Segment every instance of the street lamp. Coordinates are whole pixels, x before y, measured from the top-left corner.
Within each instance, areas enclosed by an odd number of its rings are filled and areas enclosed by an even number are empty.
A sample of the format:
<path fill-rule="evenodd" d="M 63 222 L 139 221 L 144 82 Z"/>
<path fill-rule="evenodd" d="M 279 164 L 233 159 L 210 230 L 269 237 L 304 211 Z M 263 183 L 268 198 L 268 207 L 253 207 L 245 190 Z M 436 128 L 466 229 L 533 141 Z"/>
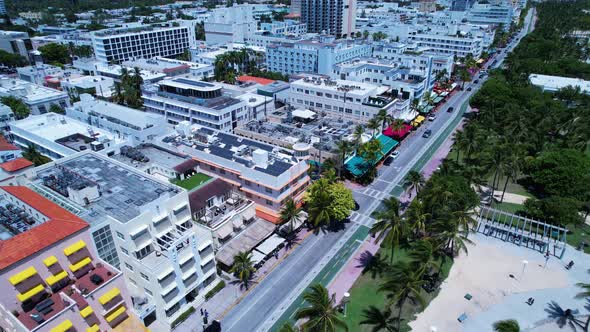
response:
<path fill-rule="evenodd" d="M 342 300 L 344 307 L 344 317 L 346 317 L 347 307 L 347 305 L 350 300 L 350 294 L 349 292 L 345 292 L 343 295 L 343 299 Z"/>
<path fill-rule="evenodd" d="M 528 261 L 527 260 L 523 260 L 522 263 L 523 265 L 521 275 L 521 279 L 523 278 L 525 270 L 528 264 Z"/>

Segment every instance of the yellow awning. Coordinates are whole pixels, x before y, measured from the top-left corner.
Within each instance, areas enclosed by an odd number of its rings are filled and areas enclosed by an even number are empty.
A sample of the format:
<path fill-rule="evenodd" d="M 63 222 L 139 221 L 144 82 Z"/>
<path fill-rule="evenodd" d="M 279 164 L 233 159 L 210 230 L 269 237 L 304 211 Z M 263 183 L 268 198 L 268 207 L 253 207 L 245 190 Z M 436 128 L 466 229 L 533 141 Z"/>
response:
<path fill-rule="evenodd" d="M 88 257 L 85 258 L 74 264 L 69 266 L 70 270 L 73 272 L 75 272 L 79 270 L 85 266 L 91 263 L 91 259 Z"/>
<path fill-rule="evenodd" d="M 23 302 L 29 299 L 40 292 L 45 290 L 44 286 L 41 284 L 38 285 L 32 288 L 28 291 L 22 294 L 17 294 L 17 299 L 22 302 Z"/>
<path fill-rule="evenodd" d="M 68 330 L 73 327 L 73 326 L 72 322 L 68 319 L 67 319 L 55 327 L 50 330 L 50 332 L 64 332 Z"/>
<path fill-rule="evenodd" d="M 53 265 L 58 261 L 56 257 L 52 255 L 43 260 L 43 262 L 45 265 L 45 266 L 49 267 Z"/>
<path fill-rule="evenodd" d="M 80 315 L 84 318 L 88 317 L 90 315 L 94 312 L 92 308 L 89 305 L 80 311 Z"/>
<path fill-rule="evenodd" d="M 99 303 L 103 305 L 107 303 L 113 299 L 120 294 L 120 290 L 116 287 L 114 287 L 114 288 L 102 295 L 99 299 Z"/>
<path fill-rule="evenodd" d="M 86 243 L 82 240 L 81 240 L 77 242 L 64 249 L 64 254 L 67 256 L 69 256 L 82 249 L 85 247 L 86 247 Z"/>
<path fill-rule="evenodd" d="M 32 266 L 16 274 L 9 278 L 10 283 L 14 286 L 31 277 L 37 273 L 36 269 Z"/>
<path fill-rule="evenodd" d="M 96 324 L 94 324 L 94 325 L 86 329 L 87 332 L 96 332 L 100 331 L 100 327 Z"/>
<path fill-rule="evenodd" d="M 108 315 L 105 317 L 106 321 L 110 323 L 111 322 L 127 310 L 126 309 L 124 306 L 122 306 L 120 307 L 112 313 Z"/>
<path fill-rule="evenodd" d="M 50 286 L 54 285 L 54 284 L 68 276 L 67 272 L 65 270 L 55 275 L 53 275 L 47 278 L 46 279 L 47 284 Z"/>
<path fill-rule="evenodd" d="M 421 122 L 425 121 L 426 118 L 424 116 L 420 115 L 418 116 L 413 120 L 419 123 L 423 123 Z"/>

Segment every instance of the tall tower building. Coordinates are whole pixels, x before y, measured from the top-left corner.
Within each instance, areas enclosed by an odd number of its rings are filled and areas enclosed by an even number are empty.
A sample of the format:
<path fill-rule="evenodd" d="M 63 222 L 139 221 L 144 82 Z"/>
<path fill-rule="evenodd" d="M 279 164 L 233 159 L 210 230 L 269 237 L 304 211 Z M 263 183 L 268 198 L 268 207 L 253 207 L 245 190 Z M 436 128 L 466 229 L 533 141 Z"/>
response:
<path fill-rule="evenodd" d="M 301 0 L 301 18 L 302 22 L 306 23 L 308 27 L 308 32 L 323 33 L 329 34 L 338 37 L 345 37 L 350 36 L 355 32 L 356 12 L 356 0 Z"/>
<path fill-rule="evenodd" d="M 470 9 L 473 5 L 475 1 L 473 0 L 452 0 L 451 5 L 451 11 L 466 11 Z"/>
<path fill-rule="evenodd" d="M 7 14 L 5 4 L 5 0 L 0 0 L 0 15 L 4 15 Z"/>
<path fill-rule="evenodd" d="M 291 0 L 291 10 L 290 14 L 295 15 L 301 15 L 301 12 L 302 0 Z M 0 0 L 0 1 L 4 1 L 2 0 Z"/>

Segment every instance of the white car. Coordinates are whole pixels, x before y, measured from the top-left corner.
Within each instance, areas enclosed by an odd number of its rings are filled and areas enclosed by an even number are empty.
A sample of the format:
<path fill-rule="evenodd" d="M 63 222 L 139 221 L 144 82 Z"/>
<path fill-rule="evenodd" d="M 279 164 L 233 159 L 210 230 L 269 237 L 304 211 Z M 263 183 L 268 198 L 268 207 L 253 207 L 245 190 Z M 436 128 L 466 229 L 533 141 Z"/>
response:
<path fill-rule="evenodd" d="M 394 160 L 395 159 L 399 156 L 399 151 L 394 151 L 395 152 L 392 152 L 391 156 Z"/>
<path fill-rule="evenodd" d="M 430 121 L 434 121 L 436 118 L 436 116 L 432 115 L 428 117 L 429 122 Z"/>

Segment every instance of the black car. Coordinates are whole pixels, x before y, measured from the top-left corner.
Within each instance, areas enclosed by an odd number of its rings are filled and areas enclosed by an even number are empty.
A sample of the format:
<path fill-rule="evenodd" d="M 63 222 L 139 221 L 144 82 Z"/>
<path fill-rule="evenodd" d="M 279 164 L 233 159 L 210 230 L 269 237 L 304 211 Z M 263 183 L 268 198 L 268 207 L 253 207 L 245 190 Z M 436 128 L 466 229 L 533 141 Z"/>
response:
<path fill-rule="evenodd" d="M 354 200 L 354 206 L 353 211 L 358 211 L 360 208 L 360 206 L 356 200 Z"/>
<path fill-rule="evenodd" d="M 449 107 L 447 110 L 448 113 L 451 113 L 455 110 L 454 109 L 453 107 Z M 468 91 L 470 91 L 469 88 Z"/>
<path fill-rule="evenodd" d="M 467 91 L 472 91 L 472 89 L 473 88 L 469 87 L 468 86 Z"/>
<path fill-rule="evenodd" d="M 384 160 L 383 165 L 386 166 L 390 166 L 394 160 L 395 159 L 391 156 L 389 156 Z"/>
<path fill-rule="evenodd" d="M 429 138 L 431 136 L 432 132 L 429 128 L 428 130 L 426 130 L 422 136 L 422 137 L 427 138 Z"/>
<path fill-rule="evenodd" d="M 479 80 L 475 80 L 474 83 L 477 84 L 479 83 Z"/>

